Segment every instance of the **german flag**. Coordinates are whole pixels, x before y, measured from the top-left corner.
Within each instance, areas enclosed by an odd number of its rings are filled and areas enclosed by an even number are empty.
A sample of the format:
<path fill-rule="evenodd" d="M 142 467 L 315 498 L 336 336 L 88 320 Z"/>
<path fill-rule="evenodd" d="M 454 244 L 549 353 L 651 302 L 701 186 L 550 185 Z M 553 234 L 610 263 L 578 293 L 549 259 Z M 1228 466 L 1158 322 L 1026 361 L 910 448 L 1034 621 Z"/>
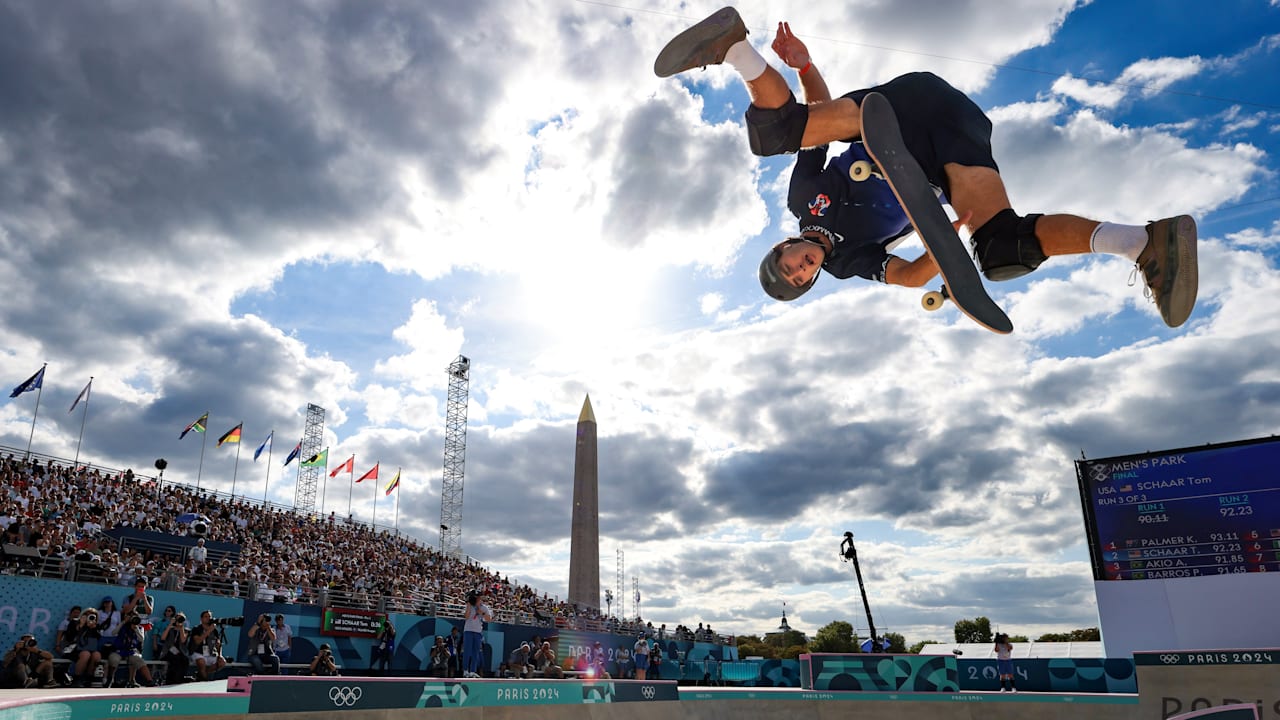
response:
<path fill-rule="evenodd" d="M 241 440 L 242 427 L 243 423 L 240 423 L 220 437 L 217 443 L 218 448 L 225 443 L 239 443 Z"/>

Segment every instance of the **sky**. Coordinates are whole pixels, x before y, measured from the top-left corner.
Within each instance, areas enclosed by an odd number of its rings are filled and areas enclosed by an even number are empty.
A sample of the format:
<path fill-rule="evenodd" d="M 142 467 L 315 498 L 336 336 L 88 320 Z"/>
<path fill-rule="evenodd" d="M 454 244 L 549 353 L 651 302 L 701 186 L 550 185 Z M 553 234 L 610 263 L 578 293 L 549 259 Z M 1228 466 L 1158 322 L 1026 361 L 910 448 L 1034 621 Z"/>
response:
<path fill-rule="evenodd" d="M 652 59 L 669 37 L 719 6 L 558 0 L 449 2 L 0 2 L 0 376 L 15 385 L 49 363 L 34 429 L 35 392 L 0 403 L 0 445 L 71 458 L 142 471 L 167 458 L 166 479 L 293 504 L 296 465 L 279 466 L 302 432 L 308 402 L 324 407 L 331 466 L 354 454 L 356 478 L 378 462 L 383 483 L 402 467 L 398 505 L 342 475 L 323 486 L 324 511 L 392 525 L 432 546 L 438 543 L 448 364 L 460 354 L 471 358 L 461 545 L 466 553 L 513 579 L 562 598 L 567 589 L 575 424 L 588 393 L 599 427 L 601 588 L 625 581 L 625 611 L 655 621 L 753 635 L 776 630 L 780 616 L 808 634 L 837 619 L 867 631 L 852 567 L 837 557 L 842 533 L 853 531 L 877 631 L 947 642 L 957 619 L 985 616 L 1006 632 L 1031 635 L 1099 625 L 1073 461 L 1271 435 L 1279 423 L 1280 194 L 1275 189 L 1280 143 L 1280 2 L 1223 0 L 1209 12 L 1185 2 L 850 0 L 820 11 L 805 2 L 747 2 L 738 7 L 764 57 L 778 21 L 788 20 L 837 95 L 925 69 L 967 92 L 993 119 L 995 156 L 1018 212 L 1066 212 L 1127 224 L 1188 212 L 1199 222 L 1200 299 L 1188 324 L 1170 330 L 1130 278 L 1132 264 L 1113 256 L 1054 257 L 1029 277 L 988 286 L 1016 326 L 1009 337 L 986 332 L 952 309 L 923 313 L 918 290 L 826 277 L 794 304 L 769 301 L 755 279 L 760 255 L 797 226 L 784 201 L 792 158 L 751 156 L 742 119 L 749 99 L 729 67 L 658 79 Z M 243 421 L 241 452 L 179 433 L 207 410 L 210 440 Z M 93 376 L 87 416 L 66 409 Z M 271 466 L 251 453 L 273 431 Z M 922 251 L 914 238 L 897 251 L 910 260 Z"/>

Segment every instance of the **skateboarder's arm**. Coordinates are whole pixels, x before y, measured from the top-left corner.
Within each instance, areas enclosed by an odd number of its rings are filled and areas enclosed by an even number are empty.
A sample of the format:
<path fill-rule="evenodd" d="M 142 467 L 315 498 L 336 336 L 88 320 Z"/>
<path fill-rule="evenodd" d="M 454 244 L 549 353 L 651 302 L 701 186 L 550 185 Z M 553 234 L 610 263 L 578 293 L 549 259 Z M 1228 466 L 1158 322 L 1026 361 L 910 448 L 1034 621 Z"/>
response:
<path fill-rule="evenodd" d="M 899 257 L 891 255 L 885 268 L 885 283 L 910 287 L 921 287 L 938 275 L 939 270 L 931 256 L 926 253 L 913 261 L 906 261 Z"/>
<path fill-rule="evenodd" d="M 927 252 L 912 261 L 907 261 L 891 254 L 885 266 L 885 282 L 889 284 L 900 285 L 908 287 L 922 287 L 939 274 L 939 269 L 932 257 Z M 972 216 L 972 212 L 968 212 L 952 223 L 958 232 L 962 225 L 966 224 Z"/>
<path fill-rule="evenodd" d="M 806 105 L 831 101 L 830 92 L 820 72 L 813 65 L 807 48 L 803 42 L 792 33 L 788 23 L 780 22 L 771 48 L 785 64 L 798 71 Z"/>

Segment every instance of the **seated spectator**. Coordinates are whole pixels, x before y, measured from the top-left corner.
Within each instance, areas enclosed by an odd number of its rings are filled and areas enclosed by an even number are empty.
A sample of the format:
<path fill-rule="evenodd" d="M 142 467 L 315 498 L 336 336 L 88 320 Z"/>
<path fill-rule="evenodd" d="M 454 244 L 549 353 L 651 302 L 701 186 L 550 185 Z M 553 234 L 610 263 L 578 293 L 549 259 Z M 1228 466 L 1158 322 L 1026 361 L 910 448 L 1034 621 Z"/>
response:
<path fill-rule="evenodd" d="M 310 667 L 309 674 L 315 676 L 335 676 L 339 674 L 337 666 L 328 643 L 322 643 L 316 655 L 311 662 Z"/>
<path fill-rule="evenodd" d="M 248 632 L 250 647 L 248 660 L 255 674 L 269 674 L 276 675 L 280 674 L 280 661 L 275 652 L 274 645 L 276 637 L 274 629 L 271 625 L 269 614 L 262 614 Z"/>
<path fill-rule="evenodd" d="M 275 618 L 273 646 L 277 657 L 282 668 L 280 673 L 287 674 L 282 666 L 291 662 L 292 636 L 292 628 L 286 623 L 282 614 L 277 614 Z"/>

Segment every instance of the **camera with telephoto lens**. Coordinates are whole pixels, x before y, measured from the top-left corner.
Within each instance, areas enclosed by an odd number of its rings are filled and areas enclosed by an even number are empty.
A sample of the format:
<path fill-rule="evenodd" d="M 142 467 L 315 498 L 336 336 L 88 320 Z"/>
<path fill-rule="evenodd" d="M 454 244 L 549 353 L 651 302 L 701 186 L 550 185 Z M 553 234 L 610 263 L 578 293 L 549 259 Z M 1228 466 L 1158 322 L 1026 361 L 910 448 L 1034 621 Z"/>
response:
<path fill-rule="evenodd" d="M 35 648 L 38 646 L 38 642 L 35 638 L 31 638 L 26 641 L 25 647 L 29 649 L 31 648 Z"/>
<path fill-rule="evenodd" d="M 242 627 L 245 620 L 244 616 L 236 616 L 238 617 L 218 618 L 213 618 L 212 623 L 219 626 Z"/>

